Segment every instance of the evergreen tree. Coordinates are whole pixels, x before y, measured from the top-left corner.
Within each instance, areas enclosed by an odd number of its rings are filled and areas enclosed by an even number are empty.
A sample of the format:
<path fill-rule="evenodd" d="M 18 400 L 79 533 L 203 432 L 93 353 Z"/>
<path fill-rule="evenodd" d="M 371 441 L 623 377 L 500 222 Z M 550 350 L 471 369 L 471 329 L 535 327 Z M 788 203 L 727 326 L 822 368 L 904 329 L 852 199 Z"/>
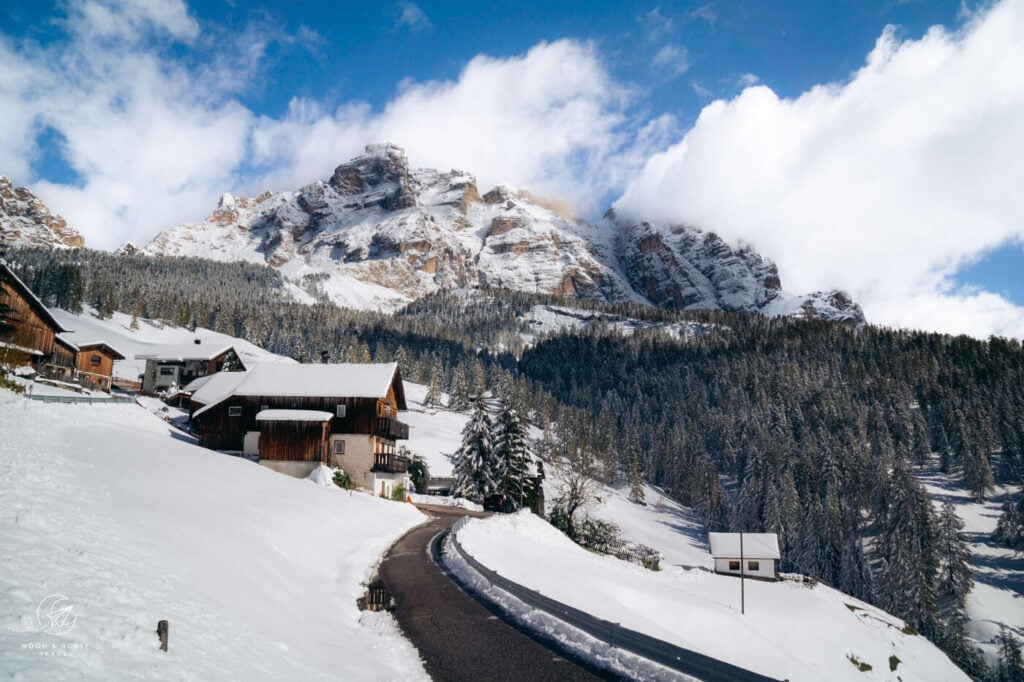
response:
<path fill-rule="evenodd" d="M 478 502 L 496 491 L 500 478 L 500 472 L 494 453 L 492 438 L 492 422 L 488 414 L 483 396 L 478 396 L 474 399 L 472 416 L 463 429 L 461 446 L 454 455 L 454 494 Z"/>
<path fill-rule="evenodd" d="M 629 495 L 630 502 L 640 505 L 645 505 L 645 494 L 643 482 L 643 478 L 639 455 L 634 452 L 631 458 L 628 482 L 630 490 Z"/>
<path fill-rule="evenodd" d="M 1021 645 L 1016 636 L 1007 629 L 1004 625 L 1000 625 L 1000 632 L 996 639 L 999 649 L 999 659 L 996 670 L 995 679 L 999 682 L 1024 682 L 1024 658 L 1022 654 Z"/>
<path fill-rule="evenodd" d="M 441 386 L 441 371 L 439 365 L 435 364 L 431 369 L 428 387 L 423 402 L 423 407 L 428 408 L 437 408 L 441 406 L 441 399 L 442 395 Z"/>
<path fill-rule="evenodd" d="M 1024 492 L 1018 492 L 1016 500 L 1008 494 L 1002 508 L 1002 512 L 993 535 L 994 539 L 1017 552 L 1024 552 Z"/>
<path fill-rule="evenodd" d="M 528 470 L 531 458 L 527 442 L 527 426 L 514 409 L 503 403 L 496 424 L 496 432 L 494 442 L 494 457 L 499 474 L 499 479 L 496 491 L 503 495 L 515 505 L 521 508 L 528 497 Z"/>
<path fill-rule="evenodd" d="M 962 531 L 965 523 L 956 515 L 953 505 L 948 501 L 943 504 L 938 521 L 936 546 L 939 564 L 937 591 L 941 599 L 948 602 L 951 609 L 963 610 L 967 596 L 974 584 L 970 567 L 971 553 L 967 545 L 965 536 Z"/>

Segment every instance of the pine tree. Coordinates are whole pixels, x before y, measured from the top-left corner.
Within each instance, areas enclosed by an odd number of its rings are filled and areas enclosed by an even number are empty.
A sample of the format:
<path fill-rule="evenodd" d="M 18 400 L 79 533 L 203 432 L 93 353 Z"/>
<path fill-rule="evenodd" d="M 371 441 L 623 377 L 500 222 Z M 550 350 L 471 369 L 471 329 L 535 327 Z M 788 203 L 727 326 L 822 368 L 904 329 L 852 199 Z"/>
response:
<path fill-rule="evenodd" d="M 999 682 L 1024 682 L 1024 656 L 1022 656 L 1021 645 L 1017 638 L 1001 623 L 999 635 L 995 638 L 998 645 L 999 659 L 996 670 L 995 679 Z"/>
<path fill-rule="evenodd" d="M 953 505 L 948 501 L 943 504 L 938 520 L 936 549 L 939 562 L 937 589 L 939 596 L 950 603 L 950 607 L 955 610 L 963 610 L 967 596 L 974 584 L 970 567 L 971 553 L 967 545 L 965 536 L 962 531 L 965 523 L 956 515 Z"/>
<path fill-rule="evenodd" d="M 428 408 L 437 408 L 441 406 L 441 370 L 439 365 L 435 364 L 431 370 L 428 387 L 423 402 L 423 407 Z"/>
<path fill-rule="evenodd" d="M 1008 494 L 1002 508 L 1003 512 L 998 521 L 992 538 L 1017 552 L 1024 552 L 1024 492 L 1020 492 L 1015 500 Z"/>
<path fill-rule="evenodd" d="M 628 480 L 630 490 L 629 495 L 630 502 L 640 505 L 646 505 L 642 471 L 639 455 L 634 452 L 631 458 Z"/>
<path fill-rule="evenodd" d="M 523 506 L 528 495 L 528 469 L 531 458 L 527 442 L 527 432 L 525 423 L 514 409 L 503 403 L 496 424 L 496 432 L 494 442 L 494 457 L 499 473 L 499 480 L 496 492 L 500 493 L 518 507 Z"/>
<path fill-rule="evenodd" d="M 462 442 L 454 457 L 455 495 L 479 502 L 496 490 L 499 480 L 499 470 L 495 460 L 492 439 L 493 426 L 482 395 L 474 399 L 472 416 L 462 431 Z"/>

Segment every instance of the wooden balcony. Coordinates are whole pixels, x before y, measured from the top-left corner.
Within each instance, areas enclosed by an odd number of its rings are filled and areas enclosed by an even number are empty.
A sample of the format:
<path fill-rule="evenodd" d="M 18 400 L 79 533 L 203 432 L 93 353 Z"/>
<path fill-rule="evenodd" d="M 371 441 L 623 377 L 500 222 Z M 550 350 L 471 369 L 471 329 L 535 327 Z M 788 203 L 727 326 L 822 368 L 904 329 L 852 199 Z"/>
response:
<path fill-rule="evenodd" d="M 407 468 L 408 462 L 406 458 L 397 455 L 393 453 L 374 453 L 374 463 L 371 471 L 389 473 L 407 473 Z"/>
<path fill-rule="evenodd" d="M 375 435 L 394 440 L 406 440 L 409 436 L 409 429 L 408 425 L 391 417 L 378 417 Z"/>

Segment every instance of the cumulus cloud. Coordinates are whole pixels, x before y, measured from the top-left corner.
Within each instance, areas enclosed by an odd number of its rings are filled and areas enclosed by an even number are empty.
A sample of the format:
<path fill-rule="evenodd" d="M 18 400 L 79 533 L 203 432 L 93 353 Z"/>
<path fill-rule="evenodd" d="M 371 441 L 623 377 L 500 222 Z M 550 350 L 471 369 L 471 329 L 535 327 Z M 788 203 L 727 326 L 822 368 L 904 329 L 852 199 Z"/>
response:
<path fill-rule="evenodd" d="M 626 117 L 627 91 L 610 79 L 592 44 L 563 40 L 538 44 L 523 55 L 501 59 L 481 55 L 469 61 L 455 81 L 405 82 L 395 98 L 379 113 L 362 104 L 350 104 L 326 113 L 316 102 L 295 99 L 284 119 L 261 119 L 254 132 L 256 161 L 279 166 L 268 171 L 264 183 L 289 187 L 310 180 L 310 172 L 323 177 L 341 161 L 361 151 L 367 140 L 395 140 L 406 148 L 412 165 L 445 169 L 460 168 L 475 173 L 483 189 L 501 182 L 568 199 L 581 211 L 595 210 L 601 198 L 623 186 L 626 176 L 637 169 L 645 156 L 665 143 L 674 119 L 668 116 L 643 126 L 642 135 Z"/>
<path fill-rule="evenodd" d="M 677 144 L 652 157 L 615 206 L 619 213 L 637 218 L 701 226 L 734 241 L 745 240 L 778 262 L 787 289 L 800 292 L 841 286 L 855 295 L 873 322 L 983 335 L 992 332 L 1024 336 L 1024 310 L 991 293 L 957 290 L 951 279 L 958 269 L 1000 245 L 1024 237 L 1024 204 L 1019 200 L 1024 170 L 1024 1 L 1007 0 L 978 15 L 955 34 L 936 26 L 920 39 L 900 41 L 893 27 L 885 29 L 865 63 L 847 82 L 818 86 L 794 99 L 782 99 L 764 85 L 749 87 L 731 101 L 717 101 L 704 108 L 695 124 Z"/>
<path fill-rule="evenodd" d="M 160 230 L 208 215 L 221 192 L 255 193 L 267 189 L 293 189 L 330 174 L 335 166 L 361 152 L 368 142 L 390 139 L 406 146 L 413 166 L 463 169 L 477 174 L 482 187 L 505 183 L 568 199 L 580 212 L 601 210 L 652 153 L 677 135 L 671 115 L 651 121 L 628 118 L 629 92 L 611 79 L 592 44 L 568 40 L 538 44 L 524 54 L 502 59 L 481 55 L 469 61 L 454 80 L 422 82 L 402 80 L 392 100 L 380 111 L 358 100 L 329 108 L 316 99 L 294 99 L 285 114 L 276 118 L 260 117 L 239 102 L 240 91 L 260 73 L 268 46 L 292 44 L 258 15 L 235 41 L 216 27 L 201 28 L 179 0 L 87 0 L 69 6 L 61 41 L 51 44 L 15 43 L 0 34 L 0 97 L 5 125 L 0 128 L 0 170 L 27 184 L 85 235 L 89 246 L 112 249 L 128 239 L 146 242 Z M 40 150 L 36 140 L 43 133 L 62 141 L 63 160 L 77 179 L 65 184 L 30 178 Z"/>

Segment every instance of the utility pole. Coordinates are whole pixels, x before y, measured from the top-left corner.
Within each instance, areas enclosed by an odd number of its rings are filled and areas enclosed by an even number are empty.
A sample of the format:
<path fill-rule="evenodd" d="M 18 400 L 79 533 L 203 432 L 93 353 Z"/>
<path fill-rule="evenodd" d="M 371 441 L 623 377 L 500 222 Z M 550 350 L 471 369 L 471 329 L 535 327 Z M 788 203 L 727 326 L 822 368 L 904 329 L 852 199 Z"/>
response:
<path fill-rule="evenodd" d="M 744 562 L 743 539 L 743 533 L 742 530 L 739 534 L 740 548 L 740 573 L 741 582 L 740 580 L 741 588 L 741 615 L 745 613 L 745 592 L 744 583 L 745 569 Z"/>

